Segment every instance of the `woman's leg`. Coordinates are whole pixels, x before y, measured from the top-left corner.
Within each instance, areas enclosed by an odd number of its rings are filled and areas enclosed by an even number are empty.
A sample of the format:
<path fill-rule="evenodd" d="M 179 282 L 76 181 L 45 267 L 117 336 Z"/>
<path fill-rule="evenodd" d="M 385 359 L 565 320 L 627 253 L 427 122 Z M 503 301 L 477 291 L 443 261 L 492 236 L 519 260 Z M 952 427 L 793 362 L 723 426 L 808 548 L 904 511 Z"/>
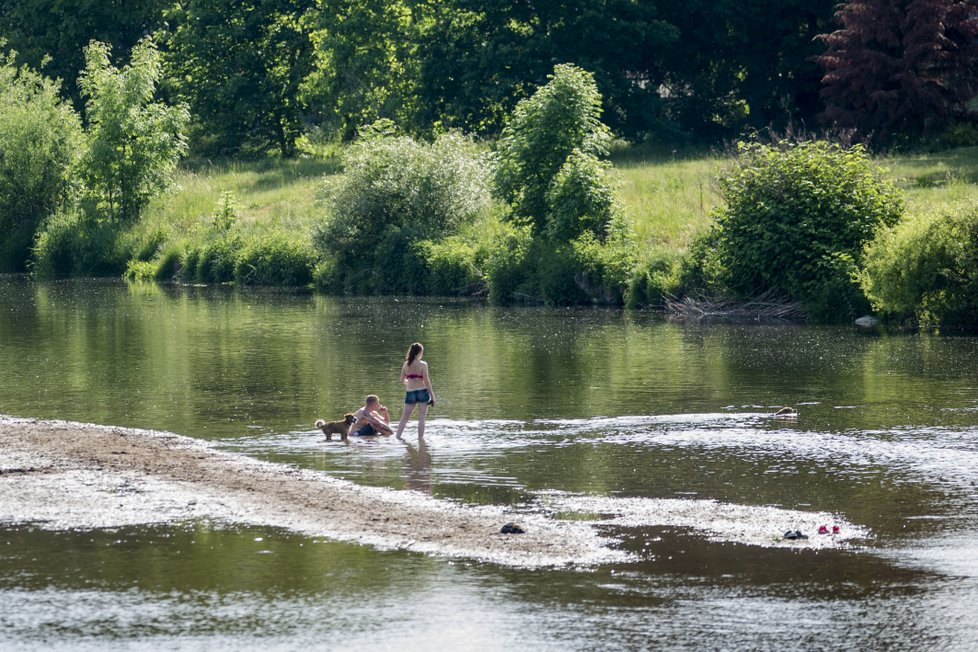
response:
<path fill-rule="evenodd" d="M 405 403 L 396 433 L 396 437 L 400 438 L 405 427 L 413 412 L 415 405 L 414 403 Z"/>
<path fill-rule="evenodd" d="M 418 430 L 418 435 L 419 439 L 423 438 L 425 427 L 425 421 L 426 413 L 429 407 L 427 403 L 419 403 Z"/>

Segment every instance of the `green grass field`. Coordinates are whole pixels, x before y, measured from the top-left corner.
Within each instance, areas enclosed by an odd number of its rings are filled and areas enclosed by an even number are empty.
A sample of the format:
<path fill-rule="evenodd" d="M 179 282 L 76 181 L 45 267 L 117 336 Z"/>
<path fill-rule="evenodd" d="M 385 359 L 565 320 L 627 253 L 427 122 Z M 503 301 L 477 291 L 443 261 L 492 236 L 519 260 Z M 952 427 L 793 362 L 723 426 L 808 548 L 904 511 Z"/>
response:
<path fill-rule="evenodd" d="M 235 203 L 239 228 L 245 233 L 287 232 L 295 237 L 305 237 L 312 232 L 313 225 L 328 214 L 323 199 L 324 178 L 342 172 L 338 160 L 301 159 L 292 161 L 237 162 L 188 166 L 179 171 L 176 189 L 153 202 L 140 229 L 190 235 L 206 231 L 225 191 L 231 192 Z M 713 155 L 684 156 L 648 154 L 638 151 L 619 150 L 611 157 L 624 209 L 642 243 L 681 250 L 710 226 L 710 212 L 718 202 L 716 178 L 730 162 L 729 158 Z M 962 148 L 939 153 L 893 156 L 877 159 L 888 175 L 906 194 L 909 215 L 941 202 L 978 202 L 978 148 Z"/>

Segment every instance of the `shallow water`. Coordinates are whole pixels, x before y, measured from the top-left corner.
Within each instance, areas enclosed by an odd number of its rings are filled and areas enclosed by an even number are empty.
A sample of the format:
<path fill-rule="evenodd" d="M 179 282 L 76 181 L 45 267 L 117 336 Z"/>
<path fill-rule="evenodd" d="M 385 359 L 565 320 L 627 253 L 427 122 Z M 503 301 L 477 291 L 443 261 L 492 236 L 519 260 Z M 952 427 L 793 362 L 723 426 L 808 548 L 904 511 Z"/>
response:
<path fill-rule="evenodd" d="M 800 645 L 833 648 L 971 649 L 978 644 L 978 627 L 971 616 L 978 588 L 978 338 L 862 334 L 848 328 L 676 325 L 647 315 L 598 310 L 497 309 L 452 302 L 330 299 L 315 295 L 80 282 L 37 284 L 0 276 L 0 413 L 167 430 L 212 442 L 221 448 L 333 474 L 362 484 L 419 491 L 468 504 L 504 505 L 594 522 L 632 561 L 587 568 L 524 569 L 339 543 L 278 529 L 197 521 L 95 530 L 51 531 L 38 524 L 0 522 L 0 647 L 43 646 L 50 649 L 167 648 L 360 649 L 495 649 L 527 644 L 531 649 L 764 648 Z M 318 417 L 337 418 L 374 391 L 399 415 L 398 367 L 408 343 L 424 341 L 438 399 L 423 445 L 410 426 L 405 440 L 325 442 L 311 424 Z M 857 535 L 843 546 L 798 548 L 779 544 L 777 531 L 750 538 L 758 524 L 781 528 L 769 509 L 833 514 Z M 697 509 L 667 519 L 660 499 L 690 501 Z M 800 408 L 797 420 L 770 419 L 768 415 L 781 404 Z M 708 506 L 743 508 L 743 527 Z"/>

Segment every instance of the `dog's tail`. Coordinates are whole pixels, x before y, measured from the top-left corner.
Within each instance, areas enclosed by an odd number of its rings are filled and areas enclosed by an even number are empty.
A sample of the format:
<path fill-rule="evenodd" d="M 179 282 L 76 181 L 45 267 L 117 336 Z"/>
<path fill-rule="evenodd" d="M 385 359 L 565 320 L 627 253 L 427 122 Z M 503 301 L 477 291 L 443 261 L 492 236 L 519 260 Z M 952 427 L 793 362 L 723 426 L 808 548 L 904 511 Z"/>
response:
<path fill-rule="evenodd" d="M 315 422 L 315 426 L 320 429 L 326 424 L 325 420 L 321 419 L 320 419 Z"/>

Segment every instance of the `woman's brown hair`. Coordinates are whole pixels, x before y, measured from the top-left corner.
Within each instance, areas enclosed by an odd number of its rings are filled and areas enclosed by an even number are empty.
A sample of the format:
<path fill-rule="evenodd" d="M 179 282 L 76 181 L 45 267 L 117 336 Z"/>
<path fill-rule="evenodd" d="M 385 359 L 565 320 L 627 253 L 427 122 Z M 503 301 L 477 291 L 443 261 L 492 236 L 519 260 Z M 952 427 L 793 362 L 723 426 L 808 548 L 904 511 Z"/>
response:
<path fill-rule="evenodd" d="M 406 357 L 406 361 L 408 365 L 412 364 L 415 360 L 419 354 L 423 353 L 424 348 L 421 343 L 416 342 L 411 344 Z"/>

